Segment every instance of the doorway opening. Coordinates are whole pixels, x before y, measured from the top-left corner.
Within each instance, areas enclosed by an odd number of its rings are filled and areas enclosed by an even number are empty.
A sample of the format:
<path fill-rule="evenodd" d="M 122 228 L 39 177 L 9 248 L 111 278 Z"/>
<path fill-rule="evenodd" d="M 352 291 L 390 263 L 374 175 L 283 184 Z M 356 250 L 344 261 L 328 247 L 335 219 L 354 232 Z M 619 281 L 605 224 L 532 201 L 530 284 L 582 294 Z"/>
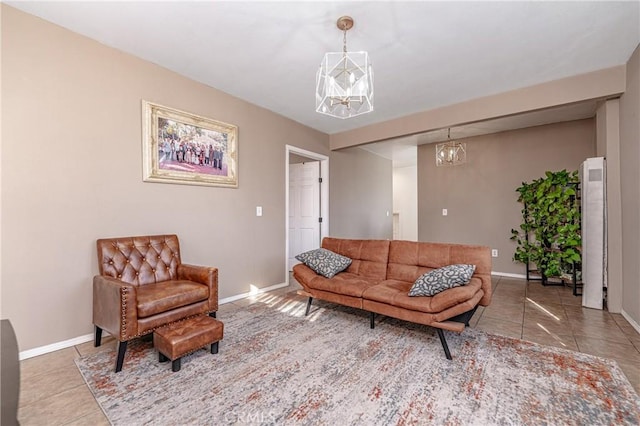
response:
<path fill-rule="evenodd" d="M 285 258 L 286 281 L 289 285 L 289 277 L 291 269 L 297 261 L 294 256 L 302 252 L 320 247 L 321 239 L 329 234 L 329 157 L 293 146 L 286 145 L 285 173 L 286 177 L 285 200 L 285 245 L 286 249 Z"/>

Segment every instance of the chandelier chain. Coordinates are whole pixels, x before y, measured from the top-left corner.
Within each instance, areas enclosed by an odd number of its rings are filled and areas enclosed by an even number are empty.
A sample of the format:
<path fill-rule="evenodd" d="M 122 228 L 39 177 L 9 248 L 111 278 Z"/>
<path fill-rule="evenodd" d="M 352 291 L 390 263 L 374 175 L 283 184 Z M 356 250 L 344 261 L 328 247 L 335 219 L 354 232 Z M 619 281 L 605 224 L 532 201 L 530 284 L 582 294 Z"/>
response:
<path fill-rule="evenodd" d="M 343 28 L 343 53 L 346 54 L 347 52 L 347 29 L 345 28 Z"/>

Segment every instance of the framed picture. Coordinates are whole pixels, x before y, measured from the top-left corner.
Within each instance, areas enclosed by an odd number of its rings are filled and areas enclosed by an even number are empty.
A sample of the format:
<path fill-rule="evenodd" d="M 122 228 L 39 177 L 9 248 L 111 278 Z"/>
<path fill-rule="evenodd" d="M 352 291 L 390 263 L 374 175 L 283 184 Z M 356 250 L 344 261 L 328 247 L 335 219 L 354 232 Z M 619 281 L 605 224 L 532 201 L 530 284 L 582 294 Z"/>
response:
<path fill-rule="evenodd" d="M 149 102 L 142 101 L 143 123 L 143 181 L 150 182 L 214 186 L 238 188 L 238 130 L 236 126 Z"/>

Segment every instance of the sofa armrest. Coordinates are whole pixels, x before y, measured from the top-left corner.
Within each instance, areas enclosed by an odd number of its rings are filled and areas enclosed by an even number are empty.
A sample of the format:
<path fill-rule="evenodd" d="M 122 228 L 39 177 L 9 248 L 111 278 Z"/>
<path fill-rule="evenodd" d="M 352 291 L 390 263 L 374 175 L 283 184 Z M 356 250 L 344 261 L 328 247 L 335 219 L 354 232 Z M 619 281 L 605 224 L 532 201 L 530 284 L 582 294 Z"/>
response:
<path fill-rule="evenodd" d="M 207 285 L 209 289 L 209 299 L 208 301 L 209 305 L 208 309 L 210 312 L 214 312 L 218 310 L 218 269 L 213 267 L 208 267 L 185 264 L 179 264 L 177 271 L 177 278 L 180 280 L 187 280 L 202 284 Z"/>
<path fill-rule="evenodd" d="M 492 297 L 492 280 L 490 274 L 474 274 L 471 279 L 472 280 L 478 279 L 481 283 L 481 287 L 484 293 L 484 294 L 480 301 L 479 300 L 479 305 L 483 306 L 487 306 L 491 303 Z"/>
<path fill-rule="evenodd" d="M 309 290 L 308 282 L 309 282 L 314 278 L 318 276 L 312 269 L 305 265 L 301 263 L 294 265 L 292 270 L 293 274 L 293 278 L 307 291 Z"/>
<path fill-rule="evenodd" d="M 135 286 L 111 277 L 103 276 L 94 276 L 93 283 L 93 324 L 108 332 L 115 338 L 121 341 L 125 341 L 137 335 L 137 291 Z"/>

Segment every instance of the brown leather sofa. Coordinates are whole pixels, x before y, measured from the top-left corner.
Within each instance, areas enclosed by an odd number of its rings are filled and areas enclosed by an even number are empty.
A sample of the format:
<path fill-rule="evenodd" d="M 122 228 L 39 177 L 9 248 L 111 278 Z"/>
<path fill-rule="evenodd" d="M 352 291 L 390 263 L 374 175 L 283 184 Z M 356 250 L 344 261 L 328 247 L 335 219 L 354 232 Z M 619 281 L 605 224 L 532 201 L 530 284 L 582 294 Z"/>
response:
<path fill-rule="evenodd" d="M 116 372 L 121 371 L 128 341 L 153 332 L 157 328 L 197 315 L 208 314 L 213 317 L 218 309 L 218 268 L 188 265 L 181 262 L 179 242 L 177 235 L 157 235 L 102 239 L 97 240 L 97 250 L 100 275 L 95 276 L 93 280 L 93 322 L 95 326 L 95 346 L 100 346 L 103 329 L 119 340 L 116 364 Z"/>
<path fill-rule="evenodd" d="M 452 359 L 442 330 L 462 332 L 479 305 L 489 306 L 492 293 L 490 248 L 482 246 L 404 241 L 343 239 L 327 237 L 322 240 L 322 247 L 352 259 L 351 266 L 329 279 L 317 274 L 303 263 L 293 267 L 293 276 L 305 289 L 299 293 L 309 297 L 306 312 L 307 316 L 314 298 L 357 308 L 370 312 L 370 326 L 374 329 L 376 313 L 403 320 L 435 327 L 447 358 Z M 409 297 L 408 293 L 416 279 L 426 272 L 451 264 L 472 264 L 476 266 L 475 272 L 467 285 L 448 289 L 431 297 L 423 296 Z"/>

